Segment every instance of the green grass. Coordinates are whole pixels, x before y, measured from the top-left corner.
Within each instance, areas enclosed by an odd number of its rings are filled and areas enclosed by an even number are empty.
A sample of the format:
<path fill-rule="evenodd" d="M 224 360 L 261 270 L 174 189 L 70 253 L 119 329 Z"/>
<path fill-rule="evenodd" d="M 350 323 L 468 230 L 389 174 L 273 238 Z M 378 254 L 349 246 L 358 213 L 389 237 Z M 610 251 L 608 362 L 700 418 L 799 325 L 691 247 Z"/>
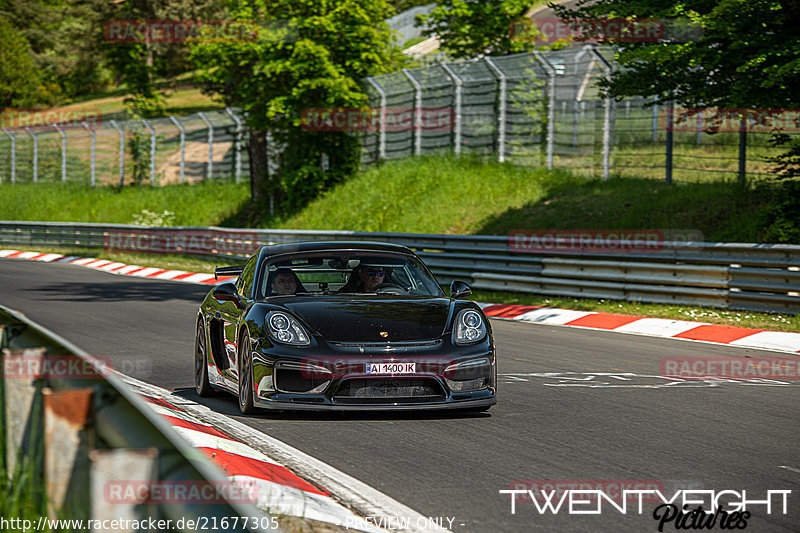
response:
<path fill-rule="evenodd" d="M 186 184 L 161 187 L 140 186 L 92 188 L 84 185 L 71 183 L 3 184 L 0 188 L 4 200 L 0 204 L 0 220 L 94 222 L 131 224 L 146 210 L 160 214 L 167 210 L 173 214 L 166 217 L 166 225 L 214 225 L 243 207 L 249 199 L 249 183 L 235 184 L 228 182 L 213 181 L 190 185 Z"/>
<path fill-rule="evenodd" d="M 702 232 L 706 240 L 759 242 L 768 223 L 767 209 L 773 200 L 774 189 L 764 184 L 742 189 L 734 180 L 670 185 L 655 180 L 617 177 L 607 180 L 578 177 L 559 170 L 549 171 L 540 167 L 525 167 L 482 161 L 474 157 L 429 156 L 392 162 L 368 170 L 333 189 L 298 213 L 278 220 L 263 218 L 253 221 L 256 225 L 300 229 L 330 229 L 372 231 L 505 235 L 516 229 L 548 228 L 571 229 L 690 229 Z"/>

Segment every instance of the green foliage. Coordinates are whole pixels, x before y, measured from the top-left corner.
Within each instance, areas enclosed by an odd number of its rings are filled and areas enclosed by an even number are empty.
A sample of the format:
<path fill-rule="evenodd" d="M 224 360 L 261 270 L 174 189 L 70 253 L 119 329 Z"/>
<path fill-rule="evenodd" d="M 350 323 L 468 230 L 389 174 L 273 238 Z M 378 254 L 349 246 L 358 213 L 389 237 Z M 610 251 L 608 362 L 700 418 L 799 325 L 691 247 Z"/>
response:
<path fill-rule="evenodd" d="M 368 102 L 360 81 L 366 76 L 380 74 L 398 68 L 403 59 L 399 51 L 390 47 L 391 33 L 384 21 L 392 11 L 386 0 L 231 0 L 230 9 L 233 19 L 258 24 L 256 39 L 225 43 L 199 42 L 194 44 L 192 58 L 198 66 L 205 69 L 198 77 L 208 91 L 219 94 L 226 104 L 241 107 L 247 114 L 251 135 L 269 131 L 275 142 L 286 146 L 284 158 L 279 162 L 280 176 L 254 184 L 253 190 L 274 191 L 284 198 L 286 206 L 297 206 L 309 200 L 308 194 L 325 189 L 351 172 L 358 148 L 357 143 L 344 139 L 341 132 L 302 131 L 303 110 L 314 108 L 361 107 Z M 328 174 L 311 168 L 318 164 L 324 153 L 331 159 Z M 251 179 L 261 180 L 265 171 L 251 168 Z"/>
<path fill-rule="evenodd" d="M 775 198 L 768 210 L 768 221 L 766 225 L 764 238 L 771 242 L 800 243 L 800 181 L 792 180 L 779 184 L 775 190 Z"/>
<path fill-rule="evenodd" d="M 110 83 L 110 74 L 102 51 L 103 35 L 103 23 L 111 3 L 104 0 L 0 0 L 0 11 L 29 43 L 31 56 L 41 83 L 37 91 L 30 93 L 37 104 L 56 104 L 68 98 L 104 89 Z"/>
<path fill-rule="evenodd" d="M 657 96 L 663 100 L 672 100 L 687 108 L 712 107 L 740 109 L 779 108 L 800 108 L 800 40 L 797 33 L 800 26 L 800 10 L 797 3 L 774 0 L 658 0 L 579 0 L 574 9 L 556 6 L 555 10 L 563 19 L 621 17 L 672 21 L 676 28 L 668 29 L 666 38 L 660 42 L 616 42 L 618 67 L 604 88 L 614 98 L 630 96 Z M 800 165 L 787 136 L 778 136 L 788 150 L 776 166 L 781 176 L 800 175 Z"/>
<path fill-rule="evenodd" d="M 38 76 L 29 52 L 29 44 L 22 34 L 13 27 L 8 20 L 0 15 L 0 110 L 13 105 L 17 106 L 29 104 L 32 96 L 36 93 Z"/>
<path fill-rule="evenodd" d="M 518 24 L 525 19 L 525 14 L 532 4 L 531 0 L 497 0 L 493 1 L 457 0 L 437 0 L 437 5 L 429 15 L 419 17 L 421 23 L 427 24 L 428 28 L 424 33 L 428 36 L 437 36 L 441 39 L 444 50 L 456 57 L 471 57 L 481 54 L 505 54 L 532 50 L 537 33 L 535 27 L 529 24 Z"/>
<path fill-rule="evenodd" d="M 560 6 L 555 8 L 562 18 L 604 18 L 608 17 L 657 18 L 690 25 L 693 29 L 688 32 L 667 32 L 666 40 L 659 42 L 615 42 L 619 66 L 606 88 L 613 97 L 656 95 L 665 100 L 672 99 L 687 108 L 714 106 L 729 108 L 768 108 L 797 107 L 800 102 L 800 41 L 797 37 L 797 29 L 800 24 L 800 12 L 795 5 L 774 0 L 637 0 L 579 0 L 574 10 Z"/>

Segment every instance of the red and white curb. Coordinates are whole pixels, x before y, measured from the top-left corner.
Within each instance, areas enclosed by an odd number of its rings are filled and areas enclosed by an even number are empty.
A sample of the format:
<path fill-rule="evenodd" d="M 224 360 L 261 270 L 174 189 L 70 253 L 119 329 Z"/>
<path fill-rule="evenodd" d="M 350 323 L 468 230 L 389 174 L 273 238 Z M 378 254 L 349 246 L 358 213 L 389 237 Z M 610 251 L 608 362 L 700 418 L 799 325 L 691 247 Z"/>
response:
<path fill-rule="evenodd" d="M 701 322 L 641 317 L 545 307 L 479 303 L 488 317 L 550 325 L 595 329 L 625 333 L 761 349 L 781 352 L 800 353 L 800 333 L 776 331 L 709 324 Z M 66 256 L 52 253 L 24 252 L 13 250 L 0 250 L 0 257 L 41 261 L 69 263 L 121 275 L 204 284 L 214 284 L 229 278 L 214 279 L 212 274 L 194 273 L 177 270 L 169 270 L 119 263 L 101 259 Z"/>
<path fill-rule="evenodd" d="M 24 259 L 45 262 L 67 263 L 103 271 L 115 274 L 146 278 L 201 284 L 214 284 L 229 278 L 223 276 L 216 281 L 213 274 L 187 272 L 180 270 L 161 269 L 153 267 L 143 267 L 101 259 L 62 255 L 53 253 L 28 252 L 13 250 L 0 250 L 0 258 Z"/>
<path fill-rule="evenodd" d="M 241 423 L 217 413 L 200 404 L 127 376 L 119 376 L 127 383 L 190 444 L 210 458 L 223 470 L 232 482 L 256 488 L 257 501 L 255 505 L 260 509 L 274 515 L 286 515 L 316 520 L 354 530 L 379 533 L 385 532 L 377 525 L 383 523 L 399 523 L 408 524 L 404 531 L 441 533 L 447 531 L 435 525 L 427 518 L 361 482 L 308 455 Z M 314 485 L 294 472 L 303 473 L 306 478 L 316 480 Z"/>
<path fill-rule="evenodd" d="M 480 304 L 487 317 L 542 324 L 592 329 L 709 343 L 761 349 L 795 354 L 800 353 L 800 333 L 775 331 L 712 324 L 700 322 L 667 319 L 638 317 L 634 316 L 543 307 L 502 304 L 486 304 Z"/>

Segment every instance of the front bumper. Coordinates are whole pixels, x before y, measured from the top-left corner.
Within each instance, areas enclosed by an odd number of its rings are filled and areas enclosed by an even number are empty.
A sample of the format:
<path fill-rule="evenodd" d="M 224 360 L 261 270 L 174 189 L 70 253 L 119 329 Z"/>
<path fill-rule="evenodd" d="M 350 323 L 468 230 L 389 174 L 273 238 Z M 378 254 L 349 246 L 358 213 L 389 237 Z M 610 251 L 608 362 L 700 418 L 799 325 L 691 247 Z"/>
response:
<path fill-rule="evenodd" d="M 286 410 L 335 410 L 348 411 L 474 409 L 486 408 L 496 403 L 496 361 L 493 343 L 488 339 L 471 346 L 454 346 L 445 340 L 422 343 L 400 343 L 381 345 L 326 345 L 323 351 L 319 345 L 312 356 L 308 349 L 271 345 L 253 351 L 254 382 L 256 386 L 255 405 L 262 408 Z M 481 385 L 473 390 L 454 390 L 447 384 L 453 384 L 454 375 L 445 373 L 445 369 L 454 364 L 485 359 L 487 364 L 481 366 Z M 399 375 L 371 375 L 364 372 L 368 362 L 414 362 L 417 366 L 416 373 Z M 304 371 L 309 390 L 301 392 L 285 385 L 291 381 L 293 387 L 303 379 L 298 377 Z M 288 369 L 296 373 L 292 380 L 285 379 L 281 373 Z"/>

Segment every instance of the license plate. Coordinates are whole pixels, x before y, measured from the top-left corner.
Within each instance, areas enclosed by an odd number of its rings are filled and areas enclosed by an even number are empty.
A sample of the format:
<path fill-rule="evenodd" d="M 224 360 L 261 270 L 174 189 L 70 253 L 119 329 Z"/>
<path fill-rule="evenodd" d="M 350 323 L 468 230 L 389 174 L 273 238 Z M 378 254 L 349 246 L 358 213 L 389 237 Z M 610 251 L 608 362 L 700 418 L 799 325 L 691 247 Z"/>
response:
<path fill-rule="evenodd" d="M 366 374 L 411 374 L 415 373 L 415 363 L 403 362 L 383 362 L 379 363 L 366 363 Z"/>

